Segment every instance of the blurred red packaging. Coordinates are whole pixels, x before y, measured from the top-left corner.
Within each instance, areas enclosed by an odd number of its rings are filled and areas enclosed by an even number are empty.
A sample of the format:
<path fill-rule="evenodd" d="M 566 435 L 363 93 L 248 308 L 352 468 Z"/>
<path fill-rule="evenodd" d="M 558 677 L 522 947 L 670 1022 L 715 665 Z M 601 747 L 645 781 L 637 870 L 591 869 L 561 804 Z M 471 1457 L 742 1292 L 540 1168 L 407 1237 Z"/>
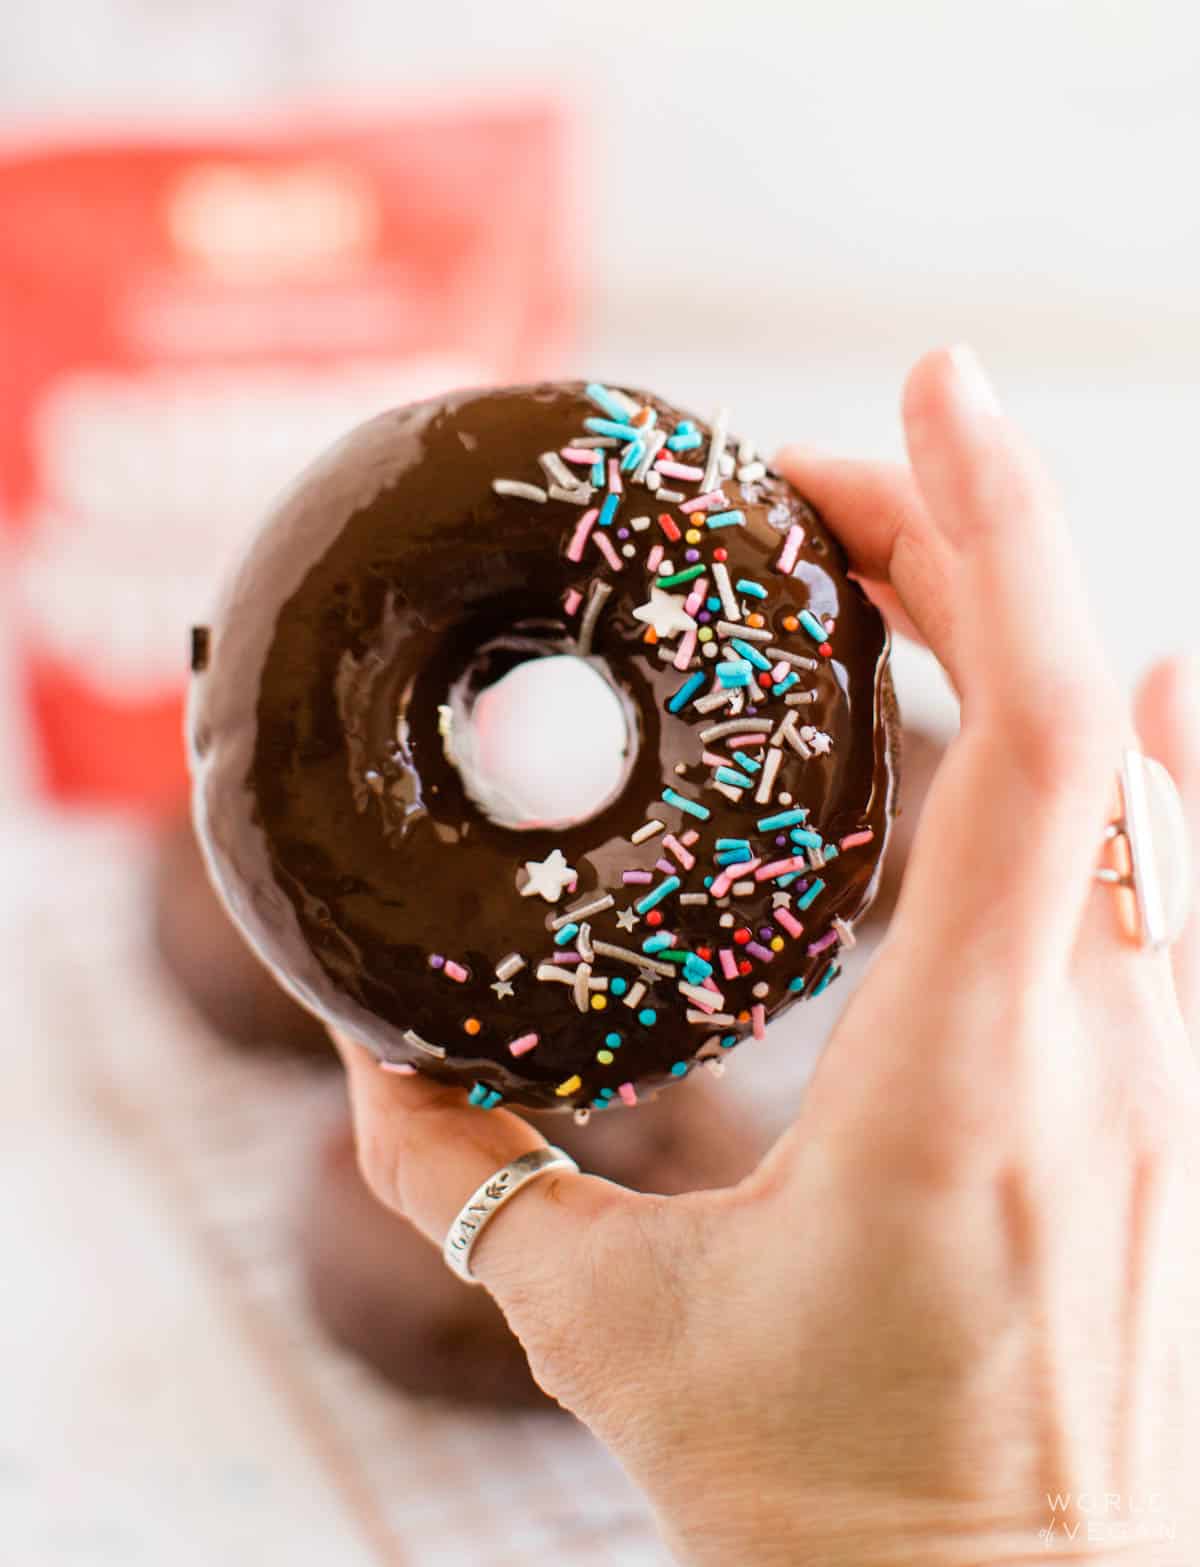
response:
<path fill-rule="evenodd" d="M 503 102 L 382 118 L 255 124 L 203 135 L 42 141 L 0 147 L 0 512 L 15 573 L 16 643 L 44 789 L 57 800 L 168 809 L 185 791 L 180 719 L 189 628 L 205 612 L 215 575 L 275 492 L 319 449 L 366 414 L 454 386 L 535 376 L 558 366 L 574 319 L 576 275 L 568 191 L 570 127 L 553 104 Z"/>

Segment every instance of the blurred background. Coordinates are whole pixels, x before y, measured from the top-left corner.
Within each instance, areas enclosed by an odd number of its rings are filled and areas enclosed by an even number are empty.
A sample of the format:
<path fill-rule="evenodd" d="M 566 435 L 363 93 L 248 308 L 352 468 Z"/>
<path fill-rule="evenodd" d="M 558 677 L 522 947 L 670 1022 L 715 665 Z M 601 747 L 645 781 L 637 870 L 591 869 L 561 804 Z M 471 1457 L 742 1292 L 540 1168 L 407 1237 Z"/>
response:
<path fill-rule="evenodd" d="M 1200 21 L 1170 0 L 908 0 L 560 5 L 543 0 L 405 6 L 373 0 L 43 0 L 0 8 L 0 867 L 0 1157 L 5 1288 L 0 1298 L 0 1561 L 44 1564 L 240 1563 L 271 1549 L 291 1563 L 662 1563 L 651 1529 L 621 1477 L 564 1416 L 538 1408 L 496 1321 L 443 1286 L 432 1260 L 365 1205 L 347 1153 L 338 1086 L 314 1032 L 245 962 L 206 891 L 187 832 L 179 725 L 188 628 L 268 499 L 316 450 L 366 413 L 455 384 L 567 374 L 647 386 L 706 415 L 722 402 L 765 450 L 787 438 L 872 456 L 900 454 L 896 397 L 906 367 L 926 345 L 970 339 L 1057 472 L 1115 663 L 1129 682 L 1156 655 L 1197 646 L 1194 456 L 1200 424 Z M 660 1190 L 721 1177 L 716 1130 L 735 1120 L 747 1159 L 786 1110 L 854 982 L 777 1028 L 723 1085 L 583 1156 Z M 910 735 L 910 819 L 955 709 L 928 658 L 901 646 L 897 680 Z"/>

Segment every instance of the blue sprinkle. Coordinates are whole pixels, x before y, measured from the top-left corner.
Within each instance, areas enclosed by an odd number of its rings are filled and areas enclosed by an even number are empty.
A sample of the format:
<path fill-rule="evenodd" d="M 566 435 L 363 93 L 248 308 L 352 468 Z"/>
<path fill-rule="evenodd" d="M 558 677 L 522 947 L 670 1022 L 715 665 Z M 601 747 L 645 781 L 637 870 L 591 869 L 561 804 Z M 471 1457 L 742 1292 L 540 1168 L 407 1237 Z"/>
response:
<path fill-rule="evenodd" d="M 686 1074 L 688 1069 L 686 1061 L 678 1061 L 673 1063 L 670 1069 L 671 1075 L 680 1077 Z"/>
<path fill-rule="evenodd" d="M 580 926 L 576 923 L 569 923 L 554 934 L 554 944 L 561 947 L 568 944 L 578 932 Z"/>
<path fill-rule="evenodd" d="M 605 1087 L 599 1090 L 599 1094 L 606 1102 L 614 1097 L 615 1092 L 613 1089 Z"/>
<path fill-rule="evenodd" d="M 750 847 L 749 840 L 740 838 L 731 838 L 723 837 L 716 840 L 715 844 L 716 850 L 743 849 L 749 851 Z"/>
<path fill-rule="evenodd" d="M 706 606 L 709 611 L 716 613 L 722 609 L 722 601 L 719 596 L 710 596 L 706 601 Z"/>
<path fill-rule="evenodd" d="M 491 1090 L 484 1099 L 480 1102 L 480 1108 L 484 1110 L 490 1110 L 500 1103 L 503 1096 L 498 1090 Z"/>
<path fill-rule="evenodd" d="M 806 632 L 816 641 L 823 644 L 827 641 L 827 632 L 822 623 L 808 610 L 802 610 L 798 617 L 800 623 Z"/>
<path fill-rule="evenodd" d="M 709 874 L 703 878 L 703 885 L 707 888 L 711 887 L 715 879 L 713 875 Z"/>
<path fill-rule="evenodd" d="M 614 420 L 589 417 L 584 422 L 586 429 L 592 433 L 614 437 L 622 441 L 626 441 L 639 439 L 639 430 L 623 420 Z"/>
<path fill-rule="evenodd" d="M 738 750 L 733 753 L 734 759 L 746 772 L 753 774 L 759 772 L 761 764 L 748 756 L 745 752 Z"/>
<path fill-rule="evenodd" d="M 751 664 L 763 671 L 769 671 L 772 667 L 771 663 L 751 644 L 739 638 L 731 638 L 731 645 L 743 658 L 749 660 Z"/>
<path fill-rule="evenodd" d="M 672 451 L 681 452 L 693 449 L 702 444 L 702 438 L 697 432 L 691 431 L 684 432 L 678 428 L 675 434 L 669 438 L 666 444 Z"/>
<path fill-rule="evenodd" d="M 715 774 L 716 780 L 736 788 L 746 788 L 752 786 L 753 779 L 727 766 L 717 767 Z"/>
<path fill-rule="evenodd" d="M 702 805 L 683 796 L 670 787 L 664 788 L 660 797 L 665 803 L 673 805 L 691 815 L 703 820 L 707 820 L 711 813 L 708 807 Z"/>
<path fill-rule="evenodd" d="M 628 417 L 624 408 L 607 387 L 599 383 L 588 383 L 585 389 L 585 395 L 601 409 L 603 413 L 616 422 L 624 423 Z"/>
<path fill-rule="evenodd" d="M 652 909 L 680 887 L 681 883 L 679 876 L 668 876 L 658 886 L 654 888 L 635 904 L 636 911 L 640 916 Z"/>
<path fill-rule="evenodd" d="M 699 689 L 705 685 L 706 677 L 702 670 L 692 674 L 667 702 L 667 707 L 670 712 L 677 713 L 692 700 Z"/>
<path fill-rule="evenodd" d="M 640 1023 L 647 1027 L 652 1026 L 656 1022 L 657 1014 L 652 1008 L 643 1008 L 637 1015 Z"/>
<path fill-rule="evenodd" d="M 732 850 L 718 851 L 715 857 L 718 864 L 724 866 L 743 863 L 753 858 L 752 852 L 747 845 L 746 849 L 740 848 Z"/>
<path fill-rule="evenodd" d="M 828 986 L 841 972 L 840 966 L 834 960 L 824 972 L 811 993 L 813 998 L 821 994 Z"/>
<path fill-rule="evenodd" d="M 791 885 L 799 876 L 800 872 L 789 872 L 775 879 L 774 885 L 779 889 L 783 889 Z"/>
<path fill-rule="evenodd" d="M 768 597 L 768 590 L 758 583 L 751 579 L 737 579 L 735 586 L 738 592 L 763 600 Z"/>
<path fill-rule="evenodd" d="M 695 954 L 689 954 L 684 966 L 684 977 L 687 982 L 694 985 L 699 985 L 714 972 L 712 965 Z"/>
<path fill-rule="evenodd" d="M 627 982 L 622 976 L 616 976 L 610 980 L 609 989 L 611 993 L 619 997 L 624 995 L 628 987 Z"/>
<path fill-rule="evenodd" d="M 717 677 L 723 687 L 743 687 L 749 685 L 751 680 L 751 666 L 746 660 L 719 663 L 716 667 Z"/>
<path fill-rule="evenodd" d="M 710 513 L 706 518 L 706 524 L 709 529 L 718 529 L 726 527 L 743 525 L 745 521 L 744 513 L 738 509 L 717 513 Z"/>
<path fill-rule="evenodd" d="M 609 493 L 606 497 L 600 512 L 598 522 L 600 527 L 610 527 L 619 503 L 620 497 L 614 493 Z"/>
<path fill-rule="evenodd" d="M 799 679 L 799 675 L 793 670 L 788 672 L 783 678 L 774 684 L 773 691 L 774 695 L 780 695 L 785 693 L 794 685 L 798 683 Z"/>
<path fill-rule="evenodd" d="M 620 467 L 621 472 L 628 472 L 637 466 L 642 460 L 645 450 L 644 444 L 640 438 L 627 444 L 621 458 Z"/>
<path fill-rule="evenodd" d="M 613 1049 L 619 1048 L 623 1042 L 621 1034 L 616 1032 L 610 1032 L 605 1037 L 605 1043 L 608 1048 Z"/>
<path fill-rule="evenodd" d="M 801 846 L 808 847 L 821 848 L 822 844 L 821 835 L 807 828 L 793 828 L 790 833 L 790 837 L 793 842 Z"/>
<path fill-rule="evenodd" d="M 825 882 L 818 877 L 809 888 L 797 901 L 797 907 L 802 910 L 807 910 L 825 888 Z"/>
<path fill-rule="evenodd" d="M 476 1080 L 468 1096 L 468 1102 L 482 1109 L 490 1109 L 501 1100 L 502 1096 L 500 1092 L 481 1082 Z"/>
<path fill-rule="evenodd" d="M 788 828 L 805 821 L 808 815 L 808 808 L 796 808 L 760 818 L 757 824 L 759 832 L 766 832 L 784 828 Z"/>
<path fill-rule="evenodd" d="M 824 857 L 828 860 L 838 857 L 840 851 L 838 846 L 834 844 L 825 844 L 823 850 Z"/>
<path fill-rule="evenodd" d="M 788 987 L 789 991 L 796 993 L 803 991 L 805 982 L 803 976 L 797 975 L 790 980 Z"/>
<path fill-rule="evenodd" d="M 603 455 L 599 453 L 595 458 L 590 474 L 592 486 L 603 487 L 605 476 L 605 467 Z"/>
<path fill-rule="evenodd" d="M 657 932 L 643 940 L 642 949 L 647 955 L 652 955 L 658 952 L 673 947 L 675 938 L 673 934 L 666 932 Z"/>
<path fill-rule="evenodd" d="M 728 1049 L 734 1047 L 737 1043 L 737 1036 L 733 1034 L 722 1036 L 720 1043 L 723 1048 Z"/>

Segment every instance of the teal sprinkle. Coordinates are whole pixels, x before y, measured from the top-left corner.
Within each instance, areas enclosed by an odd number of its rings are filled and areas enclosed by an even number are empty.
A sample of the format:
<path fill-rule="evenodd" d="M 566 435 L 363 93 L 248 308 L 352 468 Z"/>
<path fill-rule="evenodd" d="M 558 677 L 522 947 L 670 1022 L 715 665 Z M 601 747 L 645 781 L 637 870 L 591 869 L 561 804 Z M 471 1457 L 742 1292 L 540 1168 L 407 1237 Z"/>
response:
<path fill-rule="evenodd" d="M 608 1099 L 597 1097 L 590 1102 L 592 1108 L 599 1110 L 607 1108 L 609 1103 Z"/>
<path fill-rule="evenodd" d="M 669 438 L 666 444 L 672 451 L 679 452 L 690 450 L 702 444 L 702 437 L 694 431 L 682 432 L 678 429 L 675 434 Z"/>
<path fill-rule="evenodd" d="M 659 588 L 663 588 L 691 581 L 703 574 L 706 569 L 702 563 L 684 569 L 671 575 L 658 578 L 656 584 Z"/>
<path fill-rule="evenodd" d="M 821 835 L 807 828 L 793 828 L 789 835 L 792 841 L 801 846 L 819 848 L 823 845 Z"/>
<path fill-rule="evenodd" d="M 664 788 L 660 797 L 665 803 L 673 805 L 687 813 L 701 820 L 707 820 L 711 813 L 708 807 L 687 798 L 669 787 Z M 679 880 L 675 878 L 677 886 Z"/>
<path fill-rule="evenodd" d="M 824 857 L 828 860 L 838 857 L 840 850 L 837 845 L 828 843 L 824 845 L 823 851 Z"/>
<path fill-rule="evenodd" d="M 613 1098 L 615 1093 L 613 1089 L 605 1087 L 600 1089 L 599 1093 L 602 1098 L 607 1101 Z"/>
<path fill-rule="evenodd" d="M 676 434 L 691 434 L 698 433 L 694 424 L 690 419 L 685 418 L 679 421 L 676 427 Z"/>
<path fill-rule="evenodd" d="M 744 513 L 738 509 L 717 513 L 710 513 L 705 520 L 708 528 L 713 530 L 732 526 L 742 526 L 745 521 Z"/>
<path fill-rule="evenodd" d="M 729 1049 L 734 1047 L 737 1043 L 737 1036 L 733 1034 L 723 1036 L 720 1042 L 722 1048 Z"/>
<path fill-rule="evenodd" d="M 823 643 L 827 641 L 827 633 L 822 623 L 808 610 L 802 610 L 798 617 L 800 623 L 806 632 L 818 643 Z"/>
<path fill-rule="evenodd" d="M 618 507 L 620 497 L 615 493 L 609 493 L 606 497 L 600 512 L 598 523 L 600 527 L 610 527 Z"/>
<path fill-rule="evenodd" d="M 602 455 L 597 455 L 593 463 L 590 474 L 591 482 L 593 486 L 600 487 L 604 485 L 605 471 L 604 459 Z"/>
<path fill-rule="evenodd" d="M 756 826 L 760 832 L 768 832 L 791 827 L 806 820 L 808 813 L 807 808 L 797 808 L 760 818 Z"/>
<path fill-rule="evenodd" d="M 805 982 L 803 976 L 797 975 L 790 980 L 788 987 L 789 991 L 796 993 L 803 991 Z"/>
<path fill-rule="evenodd" d="M 636 911 L 640 916 L 652 909 L 678 889 L 681 885 L 680 877 L 676 876 L 668 876 L 635 904 Z"/>
<path fill-rule="evenodd" d="M 684 979 L 690 984 L 699 985 L 713 973 L 712 965 L 695 954 L 689 954 L 684 967 Z"/>
<path fill-rule="evenodd" d="M 716 850 L 728 850 L 737 848 L 749 850 L 751 846 L 748 839 L 722 837 L 716 840 L 715 844 Z"/>
<path fill-rule="evenodd" d="M 731 645 L 743 658 L 762 671 L 769 671 L 772 667 L 768 659 L 764 657 L 758 649 L 751 644 L 739 638 L 731 638 Z"/>
<path fill-rule="evenodd" d="M 773 689 L 773 695 L 781 695 L 787 692 L 793 686 L 799 682 L 799 676 L 794 670 L 788 672 L 783 678 L 775 683 Z"/>
<path fill-rule="evenodd" d="M 722 601 L 719 596 L 710 596 L 706 601 L 706 606 L 709 611 L 713 613 L 721 611 L 722 607 Z"/>
<path fill-rule="evenodd" d="M 733 753 L 734 758 L 745 771 L 752 774 L 758 773 L 761 764 L 748 756 L 745 752 L 738 750 Z"/>
<path fill-rule="evenodd" d="M 655 1025 L 657 1017 L 655 1010 L 651 1008 L 643 1008 L 637 1014 L 639 1022 L 648 1027 Z"/>
<path fill-rule="evenodd" d="M 593 382 L 586 385 L 584 394 L 600 408 L 607 417 L 618 423 L 624 423 L 627 417 L 625 411 L 609 389 L 602 384 Z"/>
<path fill-rule="evenodd" d="M 717 664 L 716 669 L 717 677 L 723 687 L 743 687 L 749 685 L 751 680 L 751 674 L 749 662 L 743 660 Z"/>
<path fill-rule="evenodd" d="M 686 1075 L 688 1068 L 686 1062 L 680 1061 L 673 1063 L 670 1069 L 671 1075 L 679 1077 Z"/>
<path fill-rule="evenodd" d="M 749 579 L 738 579 L 735 585 L 738 592 L 763 600 L 768 597 L 768 590 L 758 583 Z"/>
<path fill-rule="evenodd" d="M 499 1090 L 491 1090 L 484 1099 L 480 1102 L 480 1108 L 484 1110 L 490 1110 L 500 1103 L 503 1097 Z"/>
<path fill-rule="evenodd" d="M 703 671 L 697 671 L 689 677 L 667 702 L 667 707 L 670 712 L 677 713 L 692 700 L 695 695 L 706 683 L 706 677 Z"/>
<path fill-rule="evenodd" d="M 743 863 L 750 860 L 753 856 L 751 851 L 748 847 L 718 852 L 715 857 L 718 864 L 725 866 Z"/>
<path fill-rule="evenodd" d="M 801 873 L 794 871 L 785 874 L 775 879 L 775 886 L 780 889 L 784 889 L 797 880 Z"/>
<path fill-rule="evenodd" d="M 584 420 L 586 429 L 593 433 L 617 438 L 622 441 L 639 440 L 639 430 L 623 420 L 615 420 L 590 417 Z"/>
<path fill-rule="evenodd" d="M 623 1042 L 621 1034 L 617 1032 L 610 1032 L 605 1037 L 605 1043 L 608 1048 L 613 1049 L 619 1048 Z"/>
<path fill-rule="evenodd" d="M 753 780 L 744 774 L 725 766 L 716 768 L 715 776 L 718 781 L 737 788 L 744 788 L 751 787 Z"/>
<path fill-rule="evenodd" d="M 625 994 L 628 988 L 627 981 L 622 977 L 618 976 L 611 979 L 609 987 L 611 993 L 619 997 Z"/>
<path fill-rule="evenodd" d="M 814 998 L 821 994 L 841 972 L 840 965 L 832 961 L 810 994 Z"/>
<path fill-rule="evenodd" d="M 825 883 L 823 879 L 817 878 L 810 887 L 797 901 L 797 907 L 802 910 L 807 910 L 825 888 Z"/>
<path fill-rule="evenodd" d="M 713 875 L 709 874 L 703 878 L 703 885 L 707 888 L 711 887 L 715 879 Z"/>
<path fill-rule="evenodd" d="M 656 932 L 643 941 L 642 950 L 649 955 L 662 952 L 674 945 L 674 935 L 667 932 Z"/>
<path fill-rule="evenodd" d="M 556 946 L 567 946 L 578 932 L 580 926 L 576 923 L 569 923 L 556 932 L 553 939 Z"/>
<path fill-rule="evenodd" d="M 641 461 L 644 455 L 645 449 L 643 442 L 640 438 L 629 443 L 624 450 L 619 464 L 621 472 L 628 472 L 637 466 Z"/>

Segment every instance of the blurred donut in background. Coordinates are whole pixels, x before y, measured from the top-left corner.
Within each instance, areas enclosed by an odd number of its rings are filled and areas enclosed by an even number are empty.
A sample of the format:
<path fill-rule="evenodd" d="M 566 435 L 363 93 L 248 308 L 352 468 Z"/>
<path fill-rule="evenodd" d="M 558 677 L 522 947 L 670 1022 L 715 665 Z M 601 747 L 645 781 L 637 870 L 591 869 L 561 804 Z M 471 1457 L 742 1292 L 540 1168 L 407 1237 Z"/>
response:
<path fill-rule="evenodd" d="M 188 815 L 182 815 L 162 832 L 156 848 L 152 878 L 152 940 L 167 971 L 204 1022 L 224 1040 L 242 1049 L 269 1050 L 335 1065 L 337 1059 L 323 1025 L 288 996 L 252 952 L 229 919 L 209 881 Z"/>
<path fill-rule="evenodd" d="M 320 1147 L 299 1212 L 299 1245 L 302 1269 L 313 1313 L 331 1338 L 404 1392 L 466 1404 L 519 1408 L 551 1405 L 531 1376 L 523 1350 L 486 1290 L 464 1284 L 445 1266 L 439 1253 L 408 1222 L 385 1209 L 368 1191 L 359 1173 L 349 1120 L 343 1119 Z M 564 1116 L 527 1115 L 590 1172 L 640 1190 L 667 1195 L 734 1184 L 752 1169 L 765 1148 L 765 1138 L 738 1103 L 701 1078 L 632 1109 L 594 1114 L 584 1128 Z"/>

